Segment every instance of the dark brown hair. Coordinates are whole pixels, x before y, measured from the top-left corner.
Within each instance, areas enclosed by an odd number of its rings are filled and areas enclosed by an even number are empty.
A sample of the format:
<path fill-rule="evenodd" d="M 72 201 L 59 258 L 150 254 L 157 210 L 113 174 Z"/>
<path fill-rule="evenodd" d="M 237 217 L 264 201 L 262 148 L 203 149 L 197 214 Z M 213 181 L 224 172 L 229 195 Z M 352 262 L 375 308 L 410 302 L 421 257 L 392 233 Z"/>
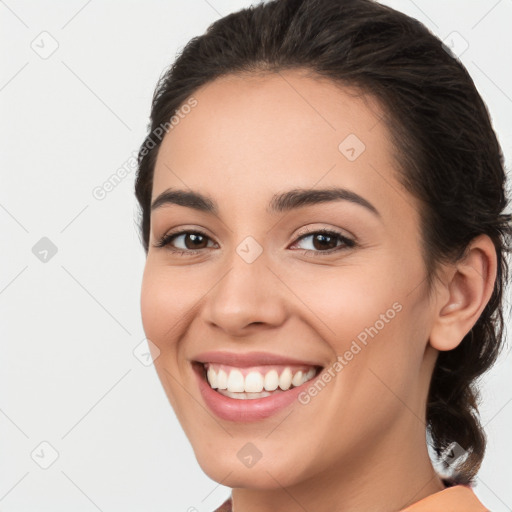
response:
<path fill-rule="evenodd" d="M 422 203 L 421 216 L 422 246 L 430 291 L 440 262 L 458 262 L 475 236 L 486 234 L 493 240 L 497 256 L 497 277 L 492 295 L 479 319 L 455 350 L 440 352 L 433 374 L 428 399 L 426 415 L 431 444 L 438 455 L 455 441 L 469 454 L 457 467 L 455 482 L 470 483 L 481 466 L 487 440 L 478 417 L 478 398 L 477 379 L 495 362 L 504 340 L 504 288 L 508 274 L 507 254 L 511 249 L 511 215 L 503 213 L 508 204 L 505 189 L 504 159 L 486 107 L 466 69 L 442 42 L 418 21 L 372 0 L 273 0 L 232 13 L 213 23 L 204 34 L 189 41 L 175 61 L 159 79 L 152 103 L 149 133 L 140 149 L 135 191 L 141 209 L 140 228 L 144 250 L 148 251 L 150 224 L 150 206 L 154 168 L 161 138 L 155 136 L 197 89 L 218 77 L 229 74 L 277 72 L 286 69 L 304 69 L 340 85 L 353 87 L 376 98 L 385 113 L 384 119 L 394 144 L 398 180 Z"/>

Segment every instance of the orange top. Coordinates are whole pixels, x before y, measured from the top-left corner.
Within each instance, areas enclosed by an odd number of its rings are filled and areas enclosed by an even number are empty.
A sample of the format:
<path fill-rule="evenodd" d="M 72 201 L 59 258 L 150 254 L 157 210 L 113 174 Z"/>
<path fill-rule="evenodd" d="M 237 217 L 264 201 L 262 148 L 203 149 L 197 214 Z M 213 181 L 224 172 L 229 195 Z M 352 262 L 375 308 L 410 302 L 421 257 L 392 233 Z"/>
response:
<path fill-rule="evenodd" d="M 456 485 L 445 489 L 429 496 L 398 512 L 490 512 L 478 499 L 470 487 L 462 485 Z M 232 501 L 230 496 L 215 512 L 232 512 Z"/>
<path fill-rule="evenodd" d="M 470 487 L 462 485 L 457 485 L 443 490 L 428 496 L 408 507 L 399 512 L 490 512 L 478 499 Z"/>

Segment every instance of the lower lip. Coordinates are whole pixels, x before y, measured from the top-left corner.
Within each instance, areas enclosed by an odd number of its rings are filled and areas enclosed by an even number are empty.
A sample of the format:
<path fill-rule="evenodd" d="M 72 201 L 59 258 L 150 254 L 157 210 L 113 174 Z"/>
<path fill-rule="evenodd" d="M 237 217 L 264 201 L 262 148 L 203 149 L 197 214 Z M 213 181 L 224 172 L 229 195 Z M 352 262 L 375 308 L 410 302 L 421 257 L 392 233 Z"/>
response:
<path fill-rule="evenodd" d="M 198 379 L 199 388 L 202 396 L 206 404 L 210 409 L 214 413 L 221 419 L 238 422 L 248 422 L 261 420 L 269 417 L 288 406 L 298 399 L 298 395 L 304 390 L 309 387 L 319 374 L 303 384 L 290 390 L 279 393 L 266 397 L 254 399 L 236 399 L 225 396 L 216 391 L 210 387 L 203 374 L 203 366 L 198 364 L 193 364 L 194 370 Z"/>

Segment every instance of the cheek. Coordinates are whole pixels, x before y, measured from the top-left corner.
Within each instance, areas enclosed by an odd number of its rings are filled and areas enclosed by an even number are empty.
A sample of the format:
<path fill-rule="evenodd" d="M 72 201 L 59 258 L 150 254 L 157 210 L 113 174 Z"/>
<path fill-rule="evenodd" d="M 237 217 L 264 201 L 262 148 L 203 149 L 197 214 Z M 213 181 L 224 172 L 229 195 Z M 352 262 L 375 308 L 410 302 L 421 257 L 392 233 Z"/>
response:
<path fill-rule="evenodd" d="M 314 315 L 314 321 L 332 342 L 333 348 L 341 350 L 347 349 L 350 341 L 358 336 L 364 340 L 365 329 L 376 324 L 379 331 L 397 316 L 397 310 L 401 307 L 395 303 L 403 301 L 403 295 L 397 288 L 392 279 L 386 281 L 381 277 L 386 274 L 381 267 L 374 270 L 368 266 L 364 268 L 353 266 L 317 268 L 308 272 L 297 273 L 301 279 L 295 278 L 291 287 L 302 302 L 306 304 Z"/>
<path fill-rule="evenodd" d="M 421 287 L 412 292 L 416 283 L 414 276 L 420 275 L 420 268 L 416 268 L 411 261 L 401 262 L 401 273 L 391 258 L 382 257 L 375 264 L 346 266 L 337 268 L 317 267 L 315 272 L 304 272 L 289 285 L 313 314 L 308 313 L 309 322 L 328 344 L 333 354 L 333 360 L 342 357 L 340 365 L 334 371 L 344 383 L 340 388 L 340 394 L 345 389 L 352 388 L 357 384 L 359 403 L 374 403 L 374 397 L 387 392 L 385 387 L 372 372 L 376 373 L 392 388 L 405 393 L 420 368 L 425 344 L 425 331 L 420 311 L 425 309 L 424 300 L 420 293 Z"/>
<path fill-rule="evenodd" d="M 159 333 L 163 332 L 164 324 L 168 323 L 167 311 L 164 316 L 163 310 L 168 310 L 161 301 L 167 301 L 164 294 L 165 286 L 162 281 L 147 262 L 143 274 L 141 289 L 141 317 L 144 330 L 147 337 L 159 346 Z"/>
<path fill-rule="evenodd" d="M 175 339 L 175 330 L 179 328 L 180 320 L 185 314 L 185 310 L 190 307 L 188 303 L 192 301 L 190 288 L 184 285 L 179 274 L 171 271 L 148 260 L 144 270 L 141 288 L 141 316 L 143 326 L 146 336 L 162 350 L 168 346 L 168 342 Z"/>
<path fill-rule="evenodd" d="M 187 328 L 191 315 L 195 314 L 194 305 L 198 303 L 201 291 L 189 285 L 191 276 L 185 276 L 186 272 L 182 268 L 178 271 L 162 264 L 148 256 L 141 283 L 141 299 L 140 303 L 142 324 L 146 337 L 158 348 L 154 350 L 157 356 L 154 360 L 154 366 L 172 407 L 181 418 L 182 411 L 186 410 L 183 405 L 189 396 L 183 395 L 182 386 L 177 383 L 183 378 L 179 363 L 180 355 L 179 351 L 181 346 L 179 342 Z"/>
<path fill-rule="evenodd" d="M 148 256 L 142 279 L 141 290 L 141 315 L 143 327 L 147 337 L 151 340 L 162 350 L 169 350 L 170 347 L 174 347 L 190 325 L 199 314 L 209 290 L 213 288 L 218 280 L 218 274 L 206 271 L 195 266 L 182 266 L 172 267 Z"/>

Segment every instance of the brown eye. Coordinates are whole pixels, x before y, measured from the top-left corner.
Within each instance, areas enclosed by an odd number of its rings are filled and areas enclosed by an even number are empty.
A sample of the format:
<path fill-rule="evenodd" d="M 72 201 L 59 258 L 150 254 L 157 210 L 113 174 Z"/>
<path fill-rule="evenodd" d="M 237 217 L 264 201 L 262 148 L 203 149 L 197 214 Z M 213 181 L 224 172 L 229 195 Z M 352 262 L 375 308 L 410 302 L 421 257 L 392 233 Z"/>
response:
<path fill-rule="evenodd" d="M 159 247 L 169 246 L 170 250 L 184 253 L 188 252 L 192 254 L 197 250 L 207 248 L 210 238 L 206 235 L 198 231 L 182 231 L 177 233 L 171 233 L 163 236 L 156 246 Z M 181 246 L 177 246 L 174 244 L 181 244 Z"/>
<path fill-rule="evenodd" d="M 325 249 L 331 249 L 336 247 L 338 242 L 338 238 L 333 236 L 322 234 L 324 233 L 321 233 L 313 235 L 313 245 L 316 249 L 320 250 Z"/>
<path fill-rule="evenodd" d="M 206 238 L 199 234 L 195 233 L 187 233 L 180 236 L 183 236 L 184 244 L 187 249 L 198 249 L 206 247 L 207 243 L 205 245 Z"/>
<path fill-rule="evenodd" d="M 296 245 L 300 242 L 311 238 L 311 240 L 306 248 L 306 253 L 327 253 L 336 252 L 340 250 L 350 248 L 356 245 L 355 241 L 347 238 L 338 232 L 326 230 L 319 230 L 303 235 L 302 235 L 294 245 Z"/>

